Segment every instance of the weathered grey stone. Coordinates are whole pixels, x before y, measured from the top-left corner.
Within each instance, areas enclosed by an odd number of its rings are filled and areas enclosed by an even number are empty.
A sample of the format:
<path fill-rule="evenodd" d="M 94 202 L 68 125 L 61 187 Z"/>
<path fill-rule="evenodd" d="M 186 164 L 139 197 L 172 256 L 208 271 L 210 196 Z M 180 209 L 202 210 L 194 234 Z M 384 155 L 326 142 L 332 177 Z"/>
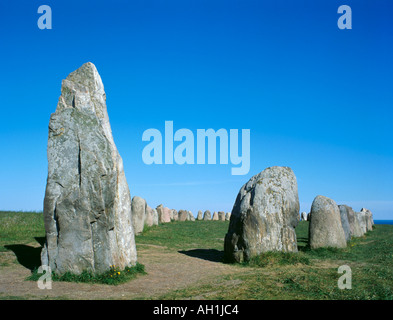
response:
<path fill-rule="evenodd" d="M 203 220 L 208 221 L 206 220 L 211 220 L 211 212 L 208 210 L 207 209 L 204 213 Z"/>
<path fill-rule="evenodd" d="M 138 234 L 142 232 L 145 224 L 146 214 L 146 209 L 147 205 L 146 201 L 142 198 L 138 196 L 134 196 L 132 199 L 131 207 L 132 217 L 133 226 L 135 234 Z"/>
<path fill-rule="evenodd" d="M 340 215 L 342 211 L 346 211 L 346 213 L 348 220 L 350 231 L 351 236 L 354 237 L 360 237 L 364 234 L 363 233 L 360 226 L 359 220 L 355 217 L 355 213 L 352 208 L 346 205 L 341 205 L 339 206 L 340 210 Z"/>
<path fill-rule="evenodd" d="M 367 221 L 366 212 L 362 211 L 364 212 L 355 212 L 355 216 L 357 219 L 360 226 L 361 231 L 363 235 L 367 232 Z"/>
<path fill-rule="evenodd" d="M 188 216 L 187 220 L 190 221 L 195 221 L 195 218 L 191 211 L 188 211 Z"/>
<path fill-rule="evenodd" d="M 360 212 L 364 212 L 365 213 L 366 221 L 366 230 L 368 231 L 372 231 L 373 228 L 372 227 L 374 224 L 372 212 L 368 209 L 364 208 L 362 208 Z"/>
<path fill-rule="evenodd" d="M 351 239 L 351 230 L 348 217 L 348 211 L 345 205 L 339 205 L 340 215 L 340 216 L 342 227 L 343 228 L 346 241 L 350 241 Z"/>
<path fill-rule="evenodd" d="M 219 211 L 218 214 L 218 220 L 221 221 L 225 221 L 225 212 Z"/>
<path fill-rule="evenodd" d="M 58 275 L 68 271 L 78 274 L 85 270 L 98 273 L 106 272 L 112 264 L 121 269 L 136 264 L 137 255 L 131 216 L 131 198 L 123 167 L 123 163 L 113 139 L 106 106 L 106 98 L 103 83 L 93 63 L 86 63 L 67 77 L 62 83 L 61 93 L 56 110 L 51 116 L 49 126 L 48 149 L 48 174 L 44 205 L 44 216 L 46 235 L 46 242 L 41 255 L 43 264 L 49 265 Z"/>
<path fill-rule="evenodd" d="M 311 219 L 309 227 L 309 242 L 311 249 L 314 249 L 322 247 L 330 247 L 343 248 L 347 245 L 344 232 L 341 221 L 340 211 L 334 200 L 323 196 L 317 196 L 312 203 L 311 212 Z"/>
<path fill-rule="evenodd" d="M 212 218 L 212 221 L 218 221 L 219 220 L 218 215 L 218 213 L 214 211 Z"/>
<path fill-rule="evenodd" d="M 303 221 L 307 221 L 307 213 L 306 212 L 302 212 L 301 215 L 301 220 Z"/>
<path fill-rule="evenodd" d="M 227 212 L 225 216 L 225 221 L 230 221 L 231 213 L 229 212 Z"/>
<path fill-rule="evenodd" d="M 152 212 L 153 218 L 153 225 L 159 225 L 159 220 L 158 213 L 156 209 L 152 209 L 153 213 Z"/>
<path fill-rule="evenodd" d="M 173 214 L 172 212 L 173 220 L 174 221 L 178 221 L 179 220 L 179 216 L 177 210 L 173 209 L 172 210 Z"/>
<path fill-rule="evenodd" d="M 161 204 L 156 208 L 158 215 L 158 219 L 159 223 L 167 223 L 171 222 L 171 211 L 169 208 L 165 207 Z"/>
<path fill-rule="evenodd" d="M 197 220 L 199 221 L 203 220 L 203 214 L 201 210 L 198 211 Z"/>
<path fill-rule="evenodd" d="M 184 210 L 179 210 L 179 221 L 187 221 L 189 216 L 188 211 Z"/>
<path fill-rule="evenodd" d="M 158 216 L 156 211 L 150 207 L 151 206 L 146 205 L 145 218 L 145 222 L 143 223 L 149 227 L 153 226 L 158 224 Z"/>
<path fill-rule="evenodd" d="M 271 167 L 266 169 L 262 172 L 252 177 L 240 190 L 232 210 L 228 232 L 225 237 L 224 255 L 226 261 L 235 261 L 239 262 L 248 260 L 252 257 L 268 251 L 297 252 L 297 245 L 295 229 L 298 222 L 297 217 L 299 214 L 299 202 L 296 178 L 292 170 L 287 167 Z"/>

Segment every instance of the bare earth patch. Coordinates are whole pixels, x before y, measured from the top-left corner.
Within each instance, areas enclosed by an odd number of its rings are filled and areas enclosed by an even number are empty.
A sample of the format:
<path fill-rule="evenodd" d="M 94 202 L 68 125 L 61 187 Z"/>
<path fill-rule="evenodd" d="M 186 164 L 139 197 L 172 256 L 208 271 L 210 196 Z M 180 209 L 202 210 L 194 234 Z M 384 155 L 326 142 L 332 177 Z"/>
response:
<path fill-rule="evenodd" d="M 36 282 L 24 280 L 31 274 L 30 270 L 19 264 L 12 262 L 0 267 L 0 298 L 15 297 L 30 299 L 126 299 L 153 299 L 173 290 L 186 288 L 187 286 L 214 282 L 217 277 L 240 271 L 238 267 L 221 263 L 209 253 L 198 256 L 195 252 L 199 253 L 198 249 L 189 251 L 193 253 L 171 251 L 164 247 L 143 244 L 138 246 L 138 261 L 145 265 L 146 275 L 141 275 L 127 283 L 117 286 L 94 284 L 59 282 L 52 282 L 52 289 L 48 290 L 39 289 Z M 2 258 L 10 258 L 11 252 L 1 252 Z"/>

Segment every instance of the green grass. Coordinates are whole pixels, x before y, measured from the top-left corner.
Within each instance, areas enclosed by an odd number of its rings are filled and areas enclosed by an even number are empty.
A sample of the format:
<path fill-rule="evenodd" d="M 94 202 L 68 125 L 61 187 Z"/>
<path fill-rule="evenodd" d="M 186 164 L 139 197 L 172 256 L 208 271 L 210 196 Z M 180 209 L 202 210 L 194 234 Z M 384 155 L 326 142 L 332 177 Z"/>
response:
<path fill-rule="evenodd" d="M 37 241 L 35 238 L 44 238 L 45 234 L 43 216 L 41 212 L 16 212 L 0 211 L 0 253 L 8 250 L 4 245 L 22 244 L 26 244 Z"/>
<path fill-rule="evenodd" d="M 229 276 L 224 276 L 212 283 L 190 287 L 180 290 L 173 291 L 160 297 L 160 299 L 189 299 L 195 297 L 209 299 L 227 300 L 240 299 L 246 300 L 255 299 L 345 300 L 393 300 L 393 225 L 381 225 L 375 226 L 373 231 L 367 233 L 362 237 L 353 239 L 345 249 L 323 248 L 312 250 L 308 247 L 308 222 L 301 222 L 296 229 L 299 253 L 268 252 L 253 258 L 249 262 L 239 265 L 239 272 Z M 342 290 L 338 288 L 338 280 L 342 275 L 337 272 L 340 265 L 350 265 L 352 272 L 352 289 Z M 213 233 L 210 237 L 217 237 Z M 233 286 L 227 284 L 237 283 Z"/>
<path fill-rule="evenodd" d="M 393 300 L 393 225 L 376 225 L 374 230 L 359 238 L 354 238 L 345 249 L 323 248 L 312 250 L 308 247 L 308 222 L 301 222 L 296 229 L 299 252 L 287 254 L 277 252 L 265 254 L 255 258 L 246 264 L 227 265 L 234 269 L 230 275 L 220 276 L 208 283 L 200 283 L 178 290 L 171 291 L 159 297 L 161 299 L 188 299 L 192 298 L 217 299 L 303 299 L 330 299 Z M 191 256 L 210 255 L 208 260 L 219 266 L 222 262 L 224 238 L 228 228 L 228 222 L 214 221 L 174 222 L 148 228 L 140 235 L 136 236 L 137 247 L 145 245 L 156 245 L 173 252 L 186 251 Z M 17 257 L 17 262 L 33 270 L 39 260 L 40 248 L 37 244 L 44 238 L 44 228 L 41 214 L 24 212 L 20 213 L 0 212 L 0 271 L 3 266 L 1 258 L 6 252 L 13 251 Z M 349 265 L 352 270 L 352 290 L 339 290 L 337 283 L 339 276 L 337 268 L 342 265 Z M 71 281 L 87 281 L 75 278 Z M 90 278 L 86 273 L 82 278 Z"/>
<path fill-rule="evenodd" d="M 224 240 L 225 235 L 228 229 L 229 222 L 225 221 L 186 221 L 182 222 L 176 221 L 170 223 L 162 224 L 158 226 L 149 227 L 136 237 L 137 244 L 144 244 L 159 245 L 171 250 L 186 250 L 194 248 L 206 248 L 218 250 L 223 250 Z"/>
<path fill-rule="evenodd" d="M 142 275 L 146 274 L 143 264 L 138 263 L 132 267 L 127 267 L 123 270 L 120 270 L 113 265 L 107 272 L 100 274 L 94 274 L 88 271 L 84 271 L 80 274 L 74 274 L 70 272 L 67 272 L 61 275 L 58 275 L 52 272 L 51 279 L 53 281 L 75 282 L 78 283 L 94 283 L 101 284 L 116 285 L 124 283 L 129 281 L 135 278 L 138 274 Z M 43 274 L 44 273 L 38 273 L 38 269 L 34 269 L 32 274 L 25 280 L 38 281 Z"/>

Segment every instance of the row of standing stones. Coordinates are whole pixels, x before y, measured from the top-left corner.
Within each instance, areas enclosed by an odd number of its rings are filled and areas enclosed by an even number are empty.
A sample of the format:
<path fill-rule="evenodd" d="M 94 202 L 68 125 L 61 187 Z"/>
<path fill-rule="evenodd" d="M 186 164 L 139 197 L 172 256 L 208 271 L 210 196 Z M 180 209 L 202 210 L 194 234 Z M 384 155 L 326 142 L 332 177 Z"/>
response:
<path fill-rule="evenodd" d="M 373 216 L 370 210 L 362 208 L 360 212 L 354 212 L 352 208 L 346 205 L 337 205 L 335 201 L 319 194 L 313 201 L 309 215 L 303 212 L 300 217 L 299 212 L 299 203 L 296 177 L 291 169 L 287 167 L 270 167 L 250 179 L 240 190 L 233 208 L 228 232 L 225 237 L 224 256 L 227 262 L 239 262 L 246 261 L 264 252 L 271 251 L 298 252 L 295 229 L 300 219 L 309 220 L 309 245 L 312 250 L 323 247 L 345 248 L 351 237 L 360 237 L 373 229 Z"/>
<path fill-rule="evenodd" d="M 161 206 L 151 209 L 143 198 L 137 197 L 131 198 L 123 167 L 123 163 L 113 139 L 106 104 L 106 96 L 101 78 L 95 66 L 88 62 L 72 73 L 62 82 L 61 92 L 55 113 L 50 116 L 47 153 L 48 159 L 48 173 L 44 204 L 44 217 L 46 240 L 41 253 L 41 264 L 50 266 L 58 275 L 67 272 L 79 274 L 85 270 L 95 273 L 103 273 L 113 265 L 121 269 L 135 265 L 137 261 L 135 234 L 143 230 L 144 224 L 149 226 L 172 221 L 196 220 L 191 212 L 184 210 L 178 211 Z M 296 177 L 289 167 L 271 167 L 252 177 L 240 190 L 231 213 L 217 212 L 211 217 L 210 211 L 198 212 L 197 220 L 230 220 L 224 244 L 224 256 L 226 261 L 247 261 L 253 256 L 268 251 L 298 252 L 295 229 L 299 221 L 299 204 Z M 314 200 L 310 214 L 310 248 L 317 248 L 322 246 L 345 247 L 350 236 L 360 236 L 373 227 L 372 213 L 365 209 L 356 214 L 349 206 L 337 206 L 333 200 L 318 195 Z"/>
<path fill-rule="evenodd" d="M 143 231 L 145 226 L 150 227 L 155 225 L 177 221 L 205 221 L 209 220 L 216 221 L 230 221 L 230 212 L 226 213 L 222 211 L 211 213 L 208 209 L 203 213 L 199 210 L 196 220 L 191 211 L 170 209 L 161 204 L 155 209 L 151 208 L 147 203 L 146 200 L 138 196 L 134 196 L 131 203 L 132 223 L 135 233 L 135 234 L 139 234 Z"/>

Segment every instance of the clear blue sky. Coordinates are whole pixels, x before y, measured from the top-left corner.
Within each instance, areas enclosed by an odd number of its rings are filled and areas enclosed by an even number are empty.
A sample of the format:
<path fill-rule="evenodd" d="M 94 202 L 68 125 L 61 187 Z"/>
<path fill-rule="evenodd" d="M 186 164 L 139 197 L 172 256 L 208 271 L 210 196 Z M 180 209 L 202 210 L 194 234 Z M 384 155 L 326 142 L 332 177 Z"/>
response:
<path fill-rule="evenodd" d="M 301 210 L 308 212 L 315 196 L 321 194 L 359 210 L 364 206 L 374 212 L 375 219 L 393 219 L 393 2 L 388 0 L 363 1 L 359 0 L 279 1 L 147 0 L 143 1 L 19 1 L 0 2 L 0 92 L 1 96 L 0 141 L 2 153 L 0 159 L 0 210 L 42 210 L 47 174 L 46 152 L 49 117 L 56 107 L 63 78 L 86 62 L 93 61 L 101 75 L 106 90 L 108 110 L 115 142 L 123 159 L 131 194 L 144 197 L 153 208 L 161 203 L 171 208 L 191 210 L 195 215 L 198 210 L 230 211 L 240 188 L 253 175 L 272 165 L 290 166 L 297 177 Z M 246 176 L 231 176 L 231 165 L 145 165 L 141 157 L 144 146 L 142 135 L 146 129 L 156 128 L 164 132 L 164 120 L 172 120 L 176 129 L 251 129 L 251 170 Z M 44 4 L 51 6 L 53 13 L 53 30 L 41 30 L 37 27 L 38 7 Z M 352 6 L 352 30 L 341 30 L 337 27 L 338 7 L 344 4 Z"/>

